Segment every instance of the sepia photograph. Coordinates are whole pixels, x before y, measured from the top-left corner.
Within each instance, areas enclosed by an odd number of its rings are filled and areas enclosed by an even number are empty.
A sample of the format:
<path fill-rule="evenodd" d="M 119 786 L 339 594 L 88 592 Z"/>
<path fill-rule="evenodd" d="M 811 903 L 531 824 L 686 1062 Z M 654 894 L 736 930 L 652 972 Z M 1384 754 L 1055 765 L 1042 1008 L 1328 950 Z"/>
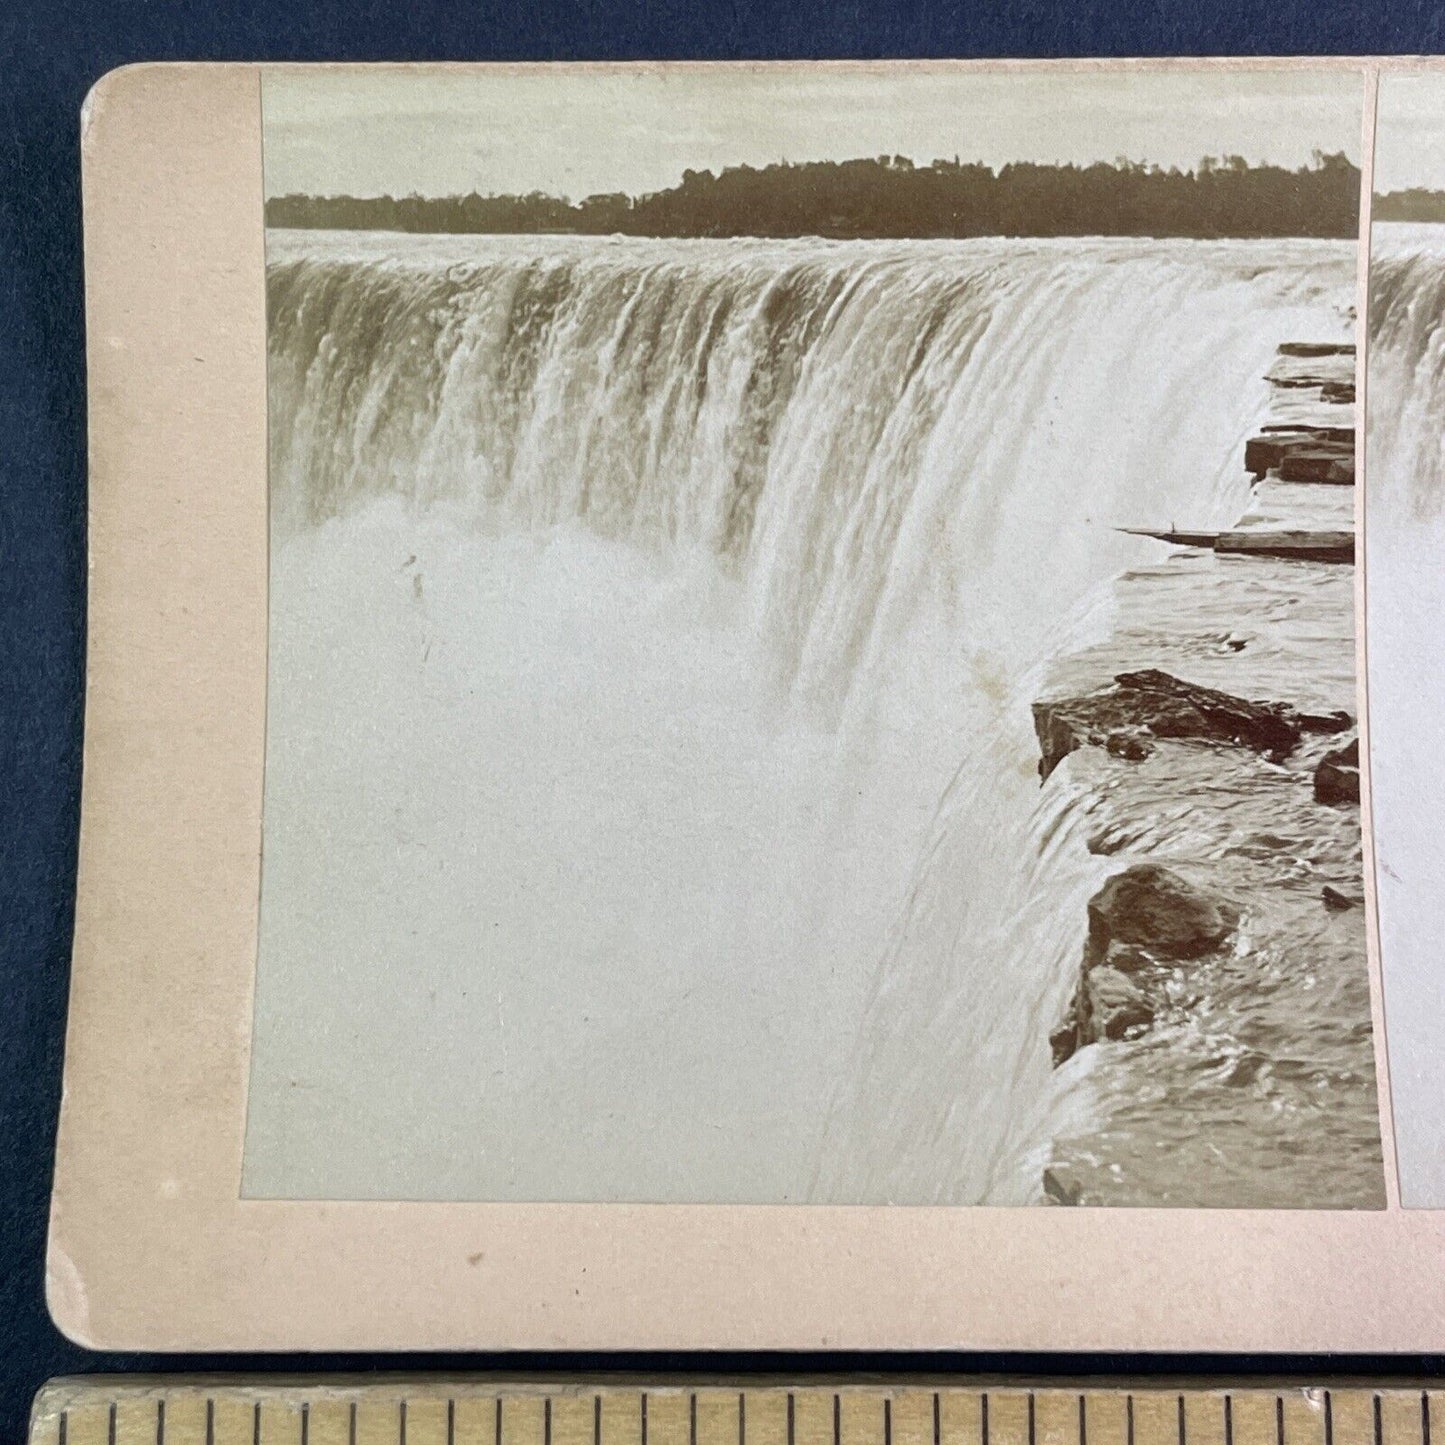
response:
<path fill-rule="evenodd" d="M 261 76 L 269 473 L 269 593 L 260 919 L 241 1190 L 247 1199 L 1381 1210 L 1385 1197 L 1367 936 L 1356 655 L 1356 386 L 1363 79 L 1357 71 L 1233 63 L 1071 67 L 902 63 L 266 69 Z M 1379 514 L 1440 519 L 1438 403 L 1445 369 L 1445 144 L 1422 170 L 1388 160 L 1391 75 L 1382 84 L 1370 309 L 1369 448 Z"/>
<path fill-rule="evenodd" d="M 1445 1009 L 1438 945 L 1445 922 L 1436 882 L 1445 866 L 1435 821 L 1439 815 L 1430 698 L 1445 682 L 1437 655 L 1438 618 L 1445 599 L 1440 560 L 1445 553 L 1445 177 L 1445 70 L 1389 71 L 1380 77 L 1376 116 L 1369 286 L 1369 337 L 1367 394 L 1369 667 L 1373 753 L 1372 795 L 1383 978 L 1401 1201 L 1406 1207 L 1445 1208 L 1445 1151 L 1437 1127 L 1445 1091 L 1445 1061 L 1439 1050 L 1438 1023 Z"/>

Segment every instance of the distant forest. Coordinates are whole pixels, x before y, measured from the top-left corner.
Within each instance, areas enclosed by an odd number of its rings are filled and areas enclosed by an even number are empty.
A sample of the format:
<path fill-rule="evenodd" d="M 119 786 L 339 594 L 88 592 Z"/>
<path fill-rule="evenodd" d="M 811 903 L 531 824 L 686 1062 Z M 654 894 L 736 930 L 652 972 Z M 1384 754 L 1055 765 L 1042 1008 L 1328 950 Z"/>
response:
<path fill-rule="evenodd" d="M 591 195 L 576 203 L 544 194 L 378 197 L 284 195 L 267 201 L 268 226 L 438 233 L 615 233 L 661 237 L 814 236 L 837 238 L 1100 235 L 1214 238 L 1283 236 L 1352 237 L 1357 233 L 1360 173 L 1344 154 L 1315 154 L 1312 164 L 1295 170 L 1248 163 L 1239 156 L 1205 157 L 1192 171 L 1121 161 L 1083 166 L 1015 162 L 996 170 L 982 164 L 940 159 L 922 167 L 905 157 L 730 167 L 719 172 L 687 170 L 672 188 L 636 197 L 615 193 Z"/>
<path fill-rule="evenodd" d="M 1445 223 L 1445 192 L 1417 187 L 1406 190 L 1391 192 L 1376 196 L 1372 204 L 1372 219 L 1385 221 Z"/>

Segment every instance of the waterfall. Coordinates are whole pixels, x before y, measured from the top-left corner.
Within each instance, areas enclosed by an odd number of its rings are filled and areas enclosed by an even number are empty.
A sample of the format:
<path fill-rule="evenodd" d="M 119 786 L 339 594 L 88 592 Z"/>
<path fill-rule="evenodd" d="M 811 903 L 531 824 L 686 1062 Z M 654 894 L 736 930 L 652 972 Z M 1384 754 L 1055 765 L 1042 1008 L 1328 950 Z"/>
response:
<path fill-rule="evenodd" d="M 1438 948 L 1442 918 L 1433 882 L 1445 867 L 1438 821 L 1445 799 L 1440 788 L 1431 703 L 1445 692 L 1445 674 L 1439 659 L 1438 630 L 1445 603 L 1440 559 L 1445 548 L 1445 226 L 1388 224 L 1375 226 L 1370 281 L 1370 330 L 1366 454 L 1366 558 L 1372 810 L 1384 993 L 1401 1194 L 1406 1205 L 1438 1208 L 1445 1199 L 1445 1175 L 1437 1142 L 1442 1078 L 1435 1024 L 1445 1007 Z"/>
<path fill-rule="evenodd" d="M 611 1109 L 639 1151 L 603 1181 L 582 1172 L 556 1196 L 1004 1203 L 1033 1197 L 1032 1159 L 1055 1105 L 1046 1036 L 1083 936 L 1087 872 L 1074 863 L 1062 784 L 1041 801 L 1029 712 L 1041 666 L 1080 626 L 1100 625 L 1100 589 L 1148 548 L 1117 526 L 1231 524 L 1248 494 L 1240 449 L 1267 403 L 1264 375 L 1280 340 L 1338 332 L 1354 247 L 1329 242 L 979 241 L 956 242 L 660 241 L 555 237 L 407 237 L 271 232 L 268 274 L 273 565 L 272 708 L 267 783 L 267 869 L 286 872 L 289 789 L 304 788 L 299 732 L 348 736 L 359 727 L 336 690 L 304 719 L 293 694 L 330 663 L 282 614 L 396 608 L 371 671 L 385 696 L 389 658 L 405 655 L 414 740 L 467 728 L 479 665 L 488 691 L 508 688 L 511 658 L 492 666 L 469 637 L 512 604 L 563 609 L 620 666 L 639 666 L 635 699 L 597 683 L 550 777 L 596 743 L 588 769 L 666 791 L 666 805 L 638 799 L 640 839 L 661 812 L 693 811 L 697 868 L 723 866 L 712 839 L 735 824 L 747 877 L 712 876 L 639 912 L 679 944 L 649 972 L 645 1007 L 612 938 L 615 1008 L 633 1008 L 633 1044 L 676 1050 L 678 1118 L 635 1097 L 646 1075 L 565 1084 L 557 1147 L 584 1152 L 585 1119 Z M 304 955 L 285 880 L 263 883 L 262 1008 L 268 961 Z M 748 1164 L 666 1160 L 699 1125 L 689 1107 L 752 1139 Z M 466 1175 L 472 1197 L 538 1197 L 518 1142 L 499 1175 Z M 723 786 L 738 710 L 748 711 L 746 755 L 767 754 L 768 787 Z M 464 888 L 445 936 L 477 954 L 477 971 L 501 966 L 468 931 Z M 326 584 L 328 550 L 377 571 L 364 588 Z M 653 625 L 686 634 L 652 673 L 637 661 Z M 540 549 L 559 560 L 545 587 L 507 579 Z M 486 578 L 481 623 L 462 618 L 465 576 Z M 547 664 L 549 708 L 582 661 Z M 444 714 L 421 702 L 450 665 Z M 535 957 L 566 975 L 566 937 Z M 610 920 L 631 948 L 645 924 Z M 356 540 L 385 522 L 388 551 Z M 663 1039 L 686 1016 L 687 1048 Z M 729 1101 L 752 1087 L 760 1114 Z M 504 1127 L 478 1104 L 477 1130 Z"/>
<path fill-rule="evenodd" d="M 1445 507 L 1445 323 L 1445 227 L 1391 225 L 1379 227 L 1378 253 L 1371 267 L 1370 345 L 1370 423 L 1371 508 L 1389 516 L 1406 515 L 1418 521 L 1436 518 Z"/>

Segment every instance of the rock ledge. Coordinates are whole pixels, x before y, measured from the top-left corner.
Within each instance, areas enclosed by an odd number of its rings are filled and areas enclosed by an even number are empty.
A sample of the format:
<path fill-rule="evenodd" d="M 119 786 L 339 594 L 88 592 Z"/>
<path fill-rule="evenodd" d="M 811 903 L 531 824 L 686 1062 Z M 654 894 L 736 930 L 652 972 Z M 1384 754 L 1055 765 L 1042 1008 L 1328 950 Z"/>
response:
<path fill-rule="evenodd" d="M 1249 701 L 1218 690 L 1191 684 L 1157 669 L 1117 674 L 1112 686 L 1085 696 L 1034 702 L 1033 716 L 1040 749 L 1039 775 L 1045 780 L 1068 754 L 1082 746 L 1107 746 L 1118 756 L 1147 757 L 1148 746 L 1125 748 L 1125 738 L 1189 740 L 1245 746 L 1279 762 L 1293 753 L 1306 733 L 1339 733 L 1351 727 L 1353 720 L 1344 712 L 1321 715 L 1301 713 L 1285 703 Z"/>
<path fill-rule="evenodd" d="M 1241 916 L 1238 907 L 1226 900 L 1212 897 L 1171 870 L 1154 863 L 1140 863 L 1112 876 L 1089 901 L 1087 938 L 1075 992 L 1062 1021 L 1049 1035 L 1055 1068 L 1080 1049 L 1097 1042 L 1135 1036 L 1149 1028 L 1166 1002 L 1166 984 L 1181 964 L 1214 955 L 1232 943 Z"/>

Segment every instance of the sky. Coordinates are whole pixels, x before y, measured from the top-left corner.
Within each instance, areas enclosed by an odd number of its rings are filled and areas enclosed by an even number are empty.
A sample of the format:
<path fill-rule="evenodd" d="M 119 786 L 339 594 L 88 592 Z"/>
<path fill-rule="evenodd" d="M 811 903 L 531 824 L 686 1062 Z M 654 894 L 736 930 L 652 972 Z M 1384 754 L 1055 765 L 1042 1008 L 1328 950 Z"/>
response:
<path fill-rule="evenodd" d="M 901 154 L 921 163 L 945 156 L 997 166 L 1015 160 L 1088 163 L 1123 158 L 1188 168 L 1205 155 L 1242 154 L 1248 161 L 1306 165 L 1315 149 L 1359 159 L 1362 80 L 1347 70 L 1263 70 L 1210 67 L 975 70 L 957 64 L 687 65 L 268 68 L 262 79 L 266 193 L 434 195 L 543 192 L 575 199 L 597 192 L 645 193 L 674 185 L 686 168 L 719 170 L 725 166 Z"/>
<path fill-rule="evenodd" d="M 1445 70 L 1416 74 L 1387 74 L 1381 77 L 1377 106 L 1374 189 L 1377 194 L 1416 187 L 1445 190 Z"/>

